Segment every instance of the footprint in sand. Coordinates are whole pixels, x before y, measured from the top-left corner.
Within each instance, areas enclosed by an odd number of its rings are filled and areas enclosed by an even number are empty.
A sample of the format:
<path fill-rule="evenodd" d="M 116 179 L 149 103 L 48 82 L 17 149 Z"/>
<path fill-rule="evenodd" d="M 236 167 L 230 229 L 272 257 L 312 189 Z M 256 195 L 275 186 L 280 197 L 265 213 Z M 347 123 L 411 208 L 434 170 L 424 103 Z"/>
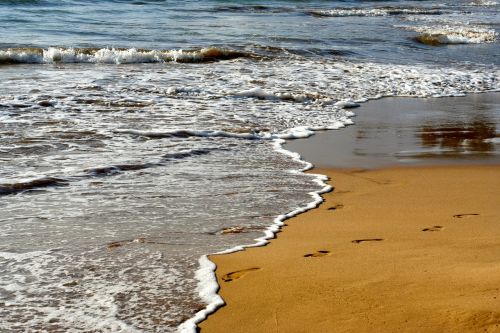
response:
<path fill-rule="evenodd" d="M 337 204 L 333 206 L 328 208 L 328 210 L 334 210 L 341 209 L 345 206 L 342 204 Z"/>
<path fill-rule="evenodd" d="M 479 214 L 475 213 L 471 213 L 469 214 L 457 214 L 452 216 L 455 218 L 462 218 L 474 216 L 479 216 Z"/>
<path fill-rule="evenodd" d="M 337 190 L 335 189 L 333 190 L 334 194 L 344 194 L 351 193 L 351 191 L 347 190 Z"/>
<path fill-rule="evenodd" d="M 324 250 L 320 250 L 313 253 L 306 254 L 303 256 L 307 258 L 312 257 L 321 257 L 326 256 L 330 254 L 330 251 Z"/>
<path fill-rule="evenodd" d="M 250 268 L 237 271 L 226 274 L 222 277 L 222 280 L 225 282 L 230 282 L 234 280 L 236 280 L 243 277 L 244 276 L 248 273 L 253 271 L 260 270 L 260 268 L 256 267 L 252 267 L 254 268 Z"/>
<path fill-rule="evenodd" d="M 364 242 L 381 241 L 385 240 L 384 239 L 378 238 L 374 238 L 372 239 L 363 239 L 353 240 L 352 243 L 354 243 L 358 244 Z"/>
<path fill-rule="evenodd" d="M 425 232 L 429 231 L 432 232 L 436 231 L 440 231 L 444 229 L 444 227 L 440 226 L 435 226 L 431 227 L 422 229 L 422 231 L 427 231 Z"/>

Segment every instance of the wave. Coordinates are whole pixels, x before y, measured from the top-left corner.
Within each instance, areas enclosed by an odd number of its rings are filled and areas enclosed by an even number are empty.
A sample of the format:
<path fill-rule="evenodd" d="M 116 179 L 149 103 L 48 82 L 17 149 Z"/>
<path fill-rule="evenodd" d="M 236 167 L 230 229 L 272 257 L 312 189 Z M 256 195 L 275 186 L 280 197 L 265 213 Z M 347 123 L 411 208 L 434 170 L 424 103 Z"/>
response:
<path fill-rule="evenodd" d="M 187 151 L 172 153 L 168 153 L 164 155 L 163 155 L 162 159 L 165 160 L 175 160 L 187 158 L 195 156 L 201 156 L 209 154 L 211 154 L 209 153 L 215 149 L 206 148 L 208 149 L 194 149 Z"/>
<path fill-rule="evenodd" d="M 266 91 L 259 87 L 258 87 L 247 90 L 241 91 L 234 93 L 234 97 L 243 97 L 263 99 L 272 100 L 277 100 L 299 102 L 304 102 L 308 100 L 313 100 L 318 98 L 318 96 L 313 96 L 310 94 L 302 94 L 280 93 L 275 93 Z"/>
<path fill-rule="evenodd" d="M 40 0 L 2 0 L 0 3 L 0 5 L 20 5 L 24 6 L 29 5 L 33 5 L 46 4 L 47 2 L 48 1 Z"/>
<path fill-rule="evenodd" d="M 183 138 L 192 137 L 199 137 L 214 138 L 212 137 L 252 140 L 264 140 L 291 139 L 306 138 L 312 135 L 317 131 L 333 129 L 338 129 L 353 123 L 349 118 L 354 116 L 354 112 L 344 111 L 345 116 L 339 118 L 339 120 L 329 125 L 313 127 L 309 126 L 299 126 L 291 128 L 283 132 L 276 133 L 253 131 L 249 133 L 238 133 L 215 130 L 183 130 L 161 131 L 143 131 L 127 129 L 119 130 L 114 131 L 118 133 L 128 134 L 146 137 L 152 139 L 157 139 L 177 137 Z M 359 106 L 359 104 L 349 101 L 339 101 L 333 105 L 338 108 L 351 108 Z M 194 155 L 202 155 L 206 152 L 200 151 L 191 154 Z M 179 154 L 174 154 L 171 158 L 175 158 Z M 181 153 L 180 157 L 184 157 Z"/>
<path fill-rule="evenodd" d="M 216 148 L 206 148 L 202 149 L 194 149 L 171 153 L 167 153 L 162 156 L 159 162 L 151 163 L 125 164 L 119 164 L 110 166 L 90 168 L 83 171 L 87 173 L 84 177 L 79 177 L 77 178 L 94 177 L 100 177 L 116 175 L 117 174 L 128 171 L 136 171 L 143 170 L 151 168 L 158 167 L 165 165 L 165 162 L 184 159 L 192 157 L 200 156 L 210 154 Z"/>
<path fill-rule="evenodd" d="M 253 52 L 258 54 L 264 58 L 274 59 L 283 56 L 287 57 L 292 56 L 309 57 L 307 56 L 333 58 L 341 57 L 345 57 L 357 55 L 357 53 L 353 51 L 344 49 L 334 49 L 330 47 L 321 48 L 319 47 L 288 47 L 272 45 L 250 44 L 247 47 Z M 292 39 L 284 37 L 273 37 L 273 40 L 280 42 L 284 41 L 286 42 L 291 41 L 303 44 L 311 43 L 311 39 L 303 38 L 296 38 Z M 318 44 L 321 40 L 317 40 Z"/>
<path fill-rule="evenodd" d="M 20 182 L 8 184 L 0 184 L 0 196 L 13 194 L 51 187 L 64 186 L 68 184 L 65 180 L 59 178 L 47 177 L 36 179 L 30 181 Z"/>
<path fill-rule="evenodd" d="M 182 63 L 206 63 L 243 58 L 259 60 L 271 59 L 275 57 L 292 55 L 305 56 L 323 56 L 334 57 L 355 55 L 353 51 L 313 48 L 290 48 L 261 45 L 249 45 L 247 51 L 241 51 L 229 48 L 211 47 L 188 50 L 152 50 L 132 48 L 75 48 L 53 47 L 46 48 L 28 47 L 20 47 L 0 49 L 0 65 L 27 64 L 79 63 L 112 64 L 157 63 L 173 62 Z"/>
<path fill-rule="evenodd" d="M 493 29 L 488 29 L 470 26 L 468 27 L 460 27 L 448 25 L 442 25 L 440 26 L 431 26 L 411 27 L 405 26 L 404 29 L 418 32 L 420 35 L 416 36 L 415 40 L 420 43 L 435 46 L 449 44 L 469 44 L 492 43 L 496 42 L 499 34 Z"/>
<path fill-rule="evenodd" d="M 121 48 L 68 48 L 50 47 L 46 49 L 42 48 L 22 47 L 20 48 L 9 48 L 4 50 L 0 50 L 0 64 L 34 64 L 57 63 L 94 63 L 117 64 L 142 63 L 160 63 L 165 62 L 196 63 L 213 62 L 223 60 L 230 60 L 240 58 L 260 58 L 256 55 L 245 52 L 215 47 L 210 47 L 194 50 L 151 50 L 131 48 L 127 49 Z"/>
<path fill-rule="evenodd" d="M 267 13 L 281 13 L 292 12 L 295 10 L 289 7 L 271 6 L 263 5 L 227 5 L 223 6 L 219 6 L 214 8 L 208 11 L 217 13 L 221 12 L 240 13 L 250 13 L 257 12 L 262 13 L 260 12 Z"/>
<path fill-rule="evenodd" d="M 492 6 L 496 6 L 500 3 L 498 1 L 484 0 L 475 0 L 469 3 L 470 6 L 487 6 L 485 7 Z"/>
<path fill-rule="evenodd" d="M 219 12 L 264 13 L 276 13 L 299 12 L 304 12 L 310 15 L 322 17 L 322 16 L 329 17 L 363 16 L 378 16 L 401 15 L 439 15 L 443 14 L 443 10 L 440 8 L 403 7 L 391 6 L 383 6 L 371 8 L 363 7 L 344 7 L 322 10 L 311 9 L 305 10 L 296 8 L 261 5 L 229 5 L 216 7 L 211 10 L 213 12 Z"/>
<path fill-rule="evenodd" d="M 218 137 L 229 138 L 252 139 L 262 139 L 263 137 L 255 133 L 235 133 L 216 130 L 183 130 L 161 131 L 144 131 L 128 129 L 121 130 L 115 130 L 116 133 L 130 134 L 133 135 L 142 136 L 154 139 L 169 138 L 177 138 L 200 137 Z"/>
<path fill-rule="evenodd" d="M 156 166 L 160 164 L 150 163 L 143 164 L 131 164 L 115 165 L 107 167 L 99 167 L 87 169 L 83 171 L 87 172 L 90 177 L 97 177 L 114 175 L 120 173 L 124 171 L 133 171 L 142 170 Z"/>
<path fill-rule="evenodd" d="M 16 194 L 53 187 L 69 186 L 71 182 L 98 177 L 105 177 L 112 176 L 129 171 L 137 171 L 162 166 L 169 162 L 206 155 L 215 150 L 223 150 L 220 148 L 200 148 L 164 154 L 159 161 L 150 163 L 122 164 L 84 169 L 82 173 L 75 175 L 62 178 L 52 177 L 44 177 L 28 181 L 21 181 L 8 184 L 0 184 L 0 196 Z"/>
<path fill-rule="evenodd" d="M 375 8 L 338 8 L 326 10 L 314 10 L 307 12 L 311 15 L 319 17 L 349 17 L 353 16 L 364 17 L 389 16 L 408 15 L 440 15 L 444 13 L 442 9 L 432 8 L 406 7 L 377 7 Z"/>
<path fill-rule="evenodd" d="M 259 87 L 256 87 L 251 89 L 241 91 L 233 93 L 234 96 L 238 98 L 255 98 L 263 100 L 303 103 L 312 102 L 322 105 L 332 105 L 336 109 L 346 109 L 359 107 L 361 105 L 349 99 L 339 100 L 335 100 L 326 95 L 324 95 L 317 93 L 310 93 L 306 92 L 300 93 L 280 92 L 274 93 L 276 92 L 267 91 Z"/>

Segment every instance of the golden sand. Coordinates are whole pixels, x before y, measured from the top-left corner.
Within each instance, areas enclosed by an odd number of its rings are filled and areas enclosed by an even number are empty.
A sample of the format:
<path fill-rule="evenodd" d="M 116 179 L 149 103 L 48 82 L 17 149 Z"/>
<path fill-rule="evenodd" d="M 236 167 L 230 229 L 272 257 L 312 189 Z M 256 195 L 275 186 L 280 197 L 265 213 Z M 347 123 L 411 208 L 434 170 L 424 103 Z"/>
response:
<path fill-rule="evenodd" d="M 289 220 L 282 233 L 266 247 L 248 249 L 242 252 L 210 257 L 218 266 L 217 273 L 221 295 L 228 304 L 200 325 L 202 332 L 464 332 L 500 332 L 500 166 L 458 166 L 447 167 L 394 168 L 368 171 L 323 169 L 313 171 L 328 175 L 335 190 L 325 195 L 326 202 L 318 208 Z"/>

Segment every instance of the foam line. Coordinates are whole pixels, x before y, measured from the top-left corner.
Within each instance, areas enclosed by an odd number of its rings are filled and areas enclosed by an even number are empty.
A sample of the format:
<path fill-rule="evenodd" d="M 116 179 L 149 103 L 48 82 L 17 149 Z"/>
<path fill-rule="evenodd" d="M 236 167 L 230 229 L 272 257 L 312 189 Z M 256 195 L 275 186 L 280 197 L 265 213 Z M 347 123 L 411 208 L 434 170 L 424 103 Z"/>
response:
<path fill-rule="evenodd" d="M 387 7 L 365 8 L 356 7 L 358 8 L 338 8 L 326 10 L 310 10 L 308 14 L 319 17 L 350 17 L 354 16 L 361 17 L 394 16 L 411 15 L 440 15 L 445 13 L 441 8 L 430 8 L 408 7 Z"/>
<path fill-rule="evenodd" d="M 216 265 L 205 255 L 199 259 L 200 267 L 194 274 L 199 282 L 197 290 L 201 299 L 208 304 L 206 308 L 196 313 L 194 317 L 190 318 L 179 326 L 178 331 L 181 333 L 193 333 L 197 332 L 197 324 L 203 321 L 212 313 L 225 304 L 221 296 L 217 293 L 219 289 L 215 273 L 216 269 Z M 312 181 L 323 187 L 320 190 L 309 193 L 313 200 L 305 206 L 299 207 L 292 211 L 278 216 L 274 219 L 274 223 L 267 228 L 264 232 L 264 236 L 255 239 L 255 243 L 246 245 L 235 246 L 235 247 L 215 253 L 215 255 L 226 254 L 241 251 L 247 248 L 263 246 L 269 243 L 269 240 L 275 238 L 276 234 L 284 224 L 284 221 L 290 218 L 319 206 L 324 200 L 320 195 L 329 192 L 334 188 L 324 182 L 328 180 L 327 176 L 319 174 L 307 174 L 314 178 Z M 305 165 L 303 169 L 289 171 L 294 174 L 303 173 L 313 168 L 313 164 L 302 160 L 301 156 L 297 153 L 284 149 L 283 144 L 287 141 L 280 138 L 274 138 L 273 144 L 276 151 L 292 158 L 292 159 Z"/>

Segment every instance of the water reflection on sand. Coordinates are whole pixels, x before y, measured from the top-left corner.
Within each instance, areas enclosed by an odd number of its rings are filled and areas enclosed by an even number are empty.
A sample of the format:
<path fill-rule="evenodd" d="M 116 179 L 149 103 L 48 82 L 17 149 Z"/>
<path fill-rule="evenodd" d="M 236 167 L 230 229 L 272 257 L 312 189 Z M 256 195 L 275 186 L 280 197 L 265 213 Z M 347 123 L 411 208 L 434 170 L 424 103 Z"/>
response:
<path fill-rule="evenodd" d="M 400 164 L 411 165 L 417 164 L 490 163 L 500 163 L 500 149 L 498 129 L 500 122 L 500 93 L 489 93 L 485 94 L 472 94 L 465 97 L 457 97 L 430 99 L 387 98 L 367 103 L 357 110 L 356 125 L 339 131 L 321 133 L 305 141 L 298 140 L 289 144 L 288 148 L 301 153 L 306 160 L 315 160 L 317 166 L 348 167 L 363 165 L 367 167 L 377 167 Z M 315 150 L 307 148 L 312 145 L 323 148 Z M 318 150 L 324 157 L 314 156 Z"/>

